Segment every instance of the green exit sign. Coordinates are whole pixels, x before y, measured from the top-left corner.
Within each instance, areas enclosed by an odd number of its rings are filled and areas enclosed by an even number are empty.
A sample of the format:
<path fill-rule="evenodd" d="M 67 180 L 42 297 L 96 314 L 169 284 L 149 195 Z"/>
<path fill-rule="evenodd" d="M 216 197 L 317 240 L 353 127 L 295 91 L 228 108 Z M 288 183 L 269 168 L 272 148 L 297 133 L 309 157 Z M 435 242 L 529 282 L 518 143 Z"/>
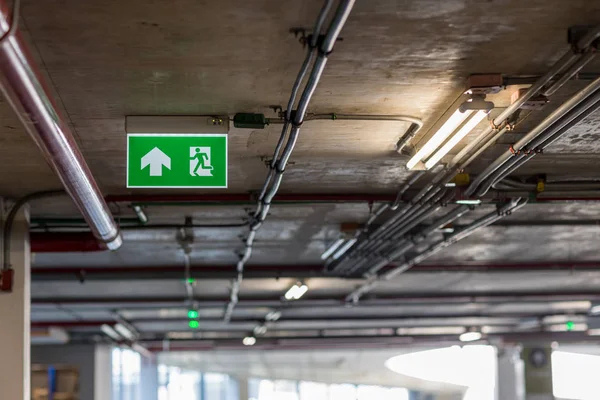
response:
<path fill-rule="evenodd" d="M 136 133 L 127 135 L 127 188 L 227 188 L 227 134 L 142 134 Z"/>

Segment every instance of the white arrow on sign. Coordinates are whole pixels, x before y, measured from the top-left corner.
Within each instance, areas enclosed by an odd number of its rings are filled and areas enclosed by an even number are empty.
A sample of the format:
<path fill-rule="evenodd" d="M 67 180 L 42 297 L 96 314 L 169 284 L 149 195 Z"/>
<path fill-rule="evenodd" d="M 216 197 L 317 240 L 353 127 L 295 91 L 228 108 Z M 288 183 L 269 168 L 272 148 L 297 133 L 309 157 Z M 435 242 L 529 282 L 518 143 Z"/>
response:
<path fill-rule="evenodd" d="M 171 158 L 169 157 L 157 147 L 155 147 L 143 157 L 142 156 L 141 163 L 141 168 L 142 170 L 149 165 L 150 167 L 150 176 L 162 176 L 162 166 L 164 166 L 170 170 L 171 168 Z"/>

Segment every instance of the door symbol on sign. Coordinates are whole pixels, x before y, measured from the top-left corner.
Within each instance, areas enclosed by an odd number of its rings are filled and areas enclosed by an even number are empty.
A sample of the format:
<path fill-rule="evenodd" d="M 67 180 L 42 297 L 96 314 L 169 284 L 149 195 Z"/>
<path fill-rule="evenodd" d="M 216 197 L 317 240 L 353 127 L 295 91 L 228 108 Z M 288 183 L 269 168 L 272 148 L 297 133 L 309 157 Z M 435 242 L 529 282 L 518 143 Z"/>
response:
<path fill-rule="evenodd" d="M 191 176 L 213 176 L 212 171 L 214 169 L 211 163 L 211 147 L 190 147 L 190 167 L 189 171 Z"/>

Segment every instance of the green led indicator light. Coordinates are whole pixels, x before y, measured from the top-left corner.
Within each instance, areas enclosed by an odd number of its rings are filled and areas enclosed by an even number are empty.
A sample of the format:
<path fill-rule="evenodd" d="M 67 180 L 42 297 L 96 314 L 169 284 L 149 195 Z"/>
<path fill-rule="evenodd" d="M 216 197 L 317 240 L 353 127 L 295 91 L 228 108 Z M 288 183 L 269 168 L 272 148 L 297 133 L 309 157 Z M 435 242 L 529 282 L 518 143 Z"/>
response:
<path fill-rule="evenodd" d="M 567 321 L 566 324 L 566 330 L 568 331 L 572 331 L 575 327 L 575 326 L 574 322 L 570 321 Z"/>
<path fill-rule="evenodd" d="M 193 319 L 199 318 L 198 317 L 198 311 L 194 310 L 189 310 L 188 313 L 188 318 Z"/>
<path fill-rule="evenodd" d="M 187 281 L 188 284 L 193 284 L 195 283 L 195 279 L 193 278 L 188 278 Z"/>
<path fill-rule="evenodd" d="M 197 321 L 190 321 L 189 323 L 189 327 L 193 329 L 197 329 L 199 326 L 199 322 Z"/>

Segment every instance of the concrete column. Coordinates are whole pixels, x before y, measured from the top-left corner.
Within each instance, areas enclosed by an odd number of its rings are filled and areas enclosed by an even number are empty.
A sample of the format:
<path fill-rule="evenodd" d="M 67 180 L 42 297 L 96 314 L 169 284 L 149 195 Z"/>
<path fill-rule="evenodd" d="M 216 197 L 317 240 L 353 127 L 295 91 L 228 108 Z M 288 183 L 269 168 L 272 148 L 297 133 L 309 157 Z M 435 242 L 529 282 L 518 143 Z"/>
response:
<path fill-rule="evenodd" d="M 502 400 L 506 399 L 525 400 L 524 373 L 524 364 L 520 357 L 520 348 L 512 346 L 507 346 L 498 349 L 497 388 L 497 399 Z"/>
<path fill-rule="evenodd" d="M 156 358 L 151 358 L 141 355 L 141 374 L 140 378 L 141 386 L 141 398 L 145 400 L 158 400 L 158 368 Z"/>
<path fill-rule="evenodd" d="M 233 378 L 237 381 L 238 395 L 238 400 L 248 400 L 249 398 L 249 391 L 248 380 L 247 376 L 236 376 Z"/>
<path fill-rule="evenodd" d="M 94 387 L 94 400 L 111 400 L 112 396 L 112 346 L 106 345 L 97 345 L 94 349 L 94 381 L 93 379 Z"/>
<path fill-rule="evenodd" d="M 2 399 L 30 400 L 30 258 L 29 233 L 29 214 L 26 206 L 24 210 L 19 213 L 13 225 L 11 241 L 11 264 L 14 271 L 13 291 L 10 293 L 0 292 L 0 390 Z M 3 210 L 3 205 L 0 199 L 0 210 Z"/>

